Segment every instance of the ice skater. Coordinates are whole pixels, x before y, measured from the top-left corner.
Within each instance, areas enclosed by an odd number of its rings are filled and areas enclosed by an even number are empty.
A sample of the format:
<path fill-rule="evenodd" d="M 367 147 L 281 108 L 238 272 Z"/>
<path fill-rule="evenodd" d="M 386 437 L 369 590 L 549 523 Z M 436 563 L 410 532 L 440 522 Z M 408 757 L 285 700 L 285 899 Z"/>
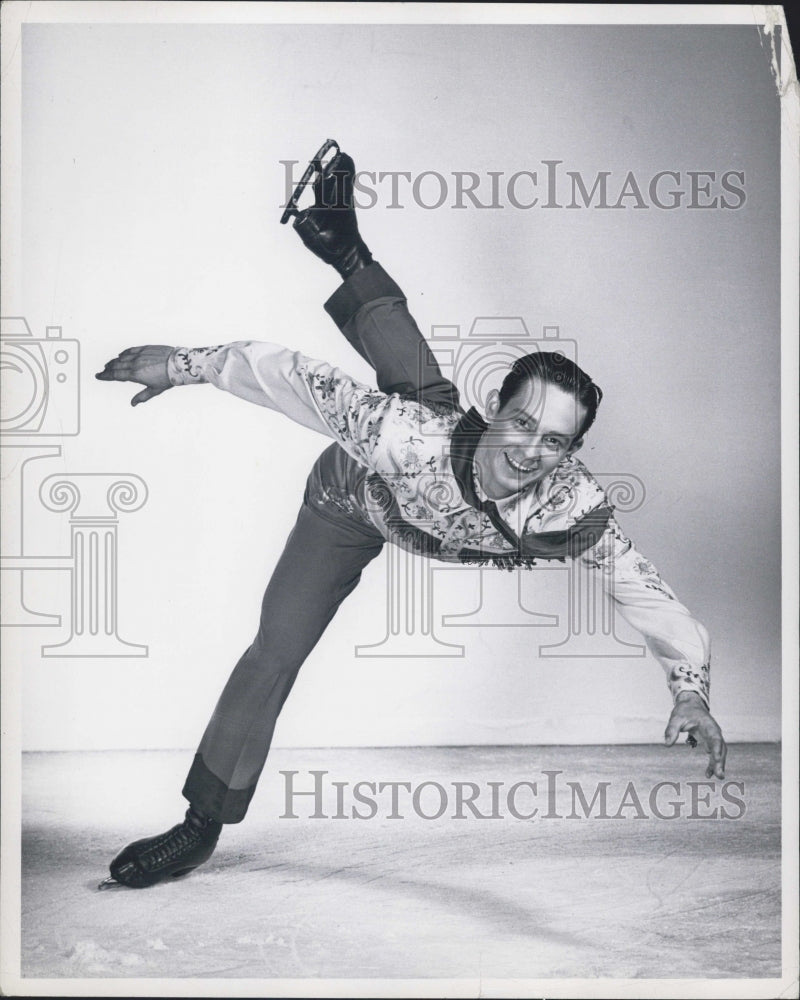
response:
<path fill-rule="evenodd" d="M 619 528 L 604 492 L 576 456 L 595 418 L 603 393 L 587 374 L 560 353 L 534 352 L 513 363 L 499 389 L 488 394 L 484 414 L 460 408 L 458 391 L 443 373 L 408 310 L 403 292 L 375 260 L 361 237 L 353 204 L 354 161 L 331 141 L 316 156 L 284 213 L 311 252 L 335 268 L 343 282 L 324 307 L 349 342 L 375 369 L 377 388 L 359 383 L 338 368 L 275 344 L 247 340 L 214 347 L 141 346 L 124 350 L 96 378 L 144 385 L 132 400 L 134 406 L 175 387 L 205 382 L 283 415 L 334 440 L 311 469 L 298 518 L 266 589 L 257 634 L 232 671 L 202 738 L 182 790 L 189 804 L 184 820 L 163 834 L 130 843 L 111 863 L 108 884 L 144 888 L 191 871 L 212 856 L 223 825 L 243 820 L 266 760 L 276 720 L 298 672 L 340 606 L 387 540 L 426 557 L 457 562 L 531 567 L 546 559 L 580 560 L 586 570 L 598 573 L 617 610 L 639 631 L 664 670 L 673 703 L 664 738 L 672 746 L 681 732 L 708 752 L 706 776 L 723 779 L 727 750 L 722 732 L 709 711 L 709 635 Z M 314 206 L 298 210 L 299 189 L 313 177 Z M 330 147 L 336 151 L 327 164 L 321 155 Z"/>

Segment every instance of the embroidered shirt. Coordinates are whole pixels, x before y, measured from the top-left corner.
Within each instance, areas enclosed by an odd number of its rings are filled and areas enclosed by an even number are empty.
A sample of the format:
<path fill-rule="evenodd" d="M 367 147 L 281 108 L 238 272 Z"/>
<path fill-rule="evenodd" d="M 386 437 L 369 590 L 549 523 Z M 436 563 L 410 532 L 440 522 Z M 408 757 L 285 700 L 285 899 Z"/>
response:
<path fill-rule="evenodd" d="M 323 471 L 311 502 L 330 503 L 375 525 L 386 539 L 413 551 L 446 561 L 492 563 L 510 568 L 534 565 L 539 559 L 579 559 L 583 569 L 601 574 L 602 585 L 621 613 L 641 634 L 664 669 L 673 698 L 683 691 L 696 691 L 708 704 L 710 643 L 706 630 L 677 599 L 651 563 L 643 557 L 619 528 L 602 488 L 575 455 L 566 457 L 546 479 L 494 504 L 476 494 L 472 473 L 472 453 L 486 425 L 474 409 L 468 413 L 379 391 L 355 380 L 339 369 L 275 344 L 243 341 L 215 347 L 174 350 L 168 364 L 170 381 L 176 385 L 208 382 L 248 401 L 281 412 L 298 423 L 332 438 L 346 454 L 330 464 L 330 476 Z"/>

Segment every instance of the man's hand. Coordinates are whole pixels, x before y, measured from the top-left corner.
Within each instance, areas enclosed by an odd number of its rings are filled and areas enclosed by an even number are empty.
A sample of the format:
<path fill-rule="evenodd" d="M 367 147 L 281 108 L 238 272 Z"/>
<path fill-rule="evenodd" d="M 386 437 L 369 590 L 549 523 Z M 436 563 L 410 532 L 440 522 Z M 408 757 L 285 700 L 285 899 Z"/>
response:
<path fill-rule="evenodd" d="M 174 348 L 162 345 L 147 345 L 126 349 L 116 358 L 108 362 L 102 371 L 96 374 L 96 379 L 105 380 L 134 381 L 142 384 L 146 387 L 131 399 L 132 406 L 146 401 L 172 387 L 167 370 L 167 361 Z"/>
<path fill-rule="evenodd" d="M 696 739 L 698 744 L 704 745 L 709 755 L 709 761 L 706 771 L 706 778 L 716 777 L 724 780 L 727 748 L 720 728 L 697 693 L 684 690 L 678 695 L 665 732 L 665 745 L 673 746 L 681 732 L 689 733 Z"/>

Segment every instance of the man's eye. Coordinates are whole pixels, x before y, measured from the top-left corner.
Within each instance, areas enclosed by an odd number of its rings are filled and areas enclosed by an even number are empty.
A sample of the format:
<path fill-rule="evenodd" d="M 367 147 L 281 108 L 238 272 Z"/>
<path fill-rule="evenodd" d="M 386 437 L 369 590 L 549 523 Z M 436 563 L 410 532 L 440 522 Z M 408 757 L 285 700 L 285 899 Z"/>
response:
<path fill-rule="evenodd" d="M 517 418 L 516 423 L 519 426 L 524 429 L 528 429 L 528 421 L 524 418 Z"/>

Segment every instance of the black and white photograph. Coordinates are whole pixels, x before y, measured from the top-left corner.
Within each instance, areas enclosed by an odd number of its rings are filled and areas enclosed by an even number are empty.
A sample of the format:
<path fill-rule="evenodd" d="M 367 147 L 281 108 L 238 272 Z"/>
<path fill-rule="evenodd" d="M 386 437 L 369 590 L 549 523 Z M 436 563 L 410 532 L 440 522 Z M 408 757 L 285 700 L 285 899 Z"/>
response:
<path fill-rule="evenodd" d="M 2 911 L 1 992 L 9 996 L 510 997 L 787 997 L 798 996 L 798 185 L 800 105 L 793 51 L 781 6 L 362 3 L 11 2 L 2 5 L 2 415 Z"/>

